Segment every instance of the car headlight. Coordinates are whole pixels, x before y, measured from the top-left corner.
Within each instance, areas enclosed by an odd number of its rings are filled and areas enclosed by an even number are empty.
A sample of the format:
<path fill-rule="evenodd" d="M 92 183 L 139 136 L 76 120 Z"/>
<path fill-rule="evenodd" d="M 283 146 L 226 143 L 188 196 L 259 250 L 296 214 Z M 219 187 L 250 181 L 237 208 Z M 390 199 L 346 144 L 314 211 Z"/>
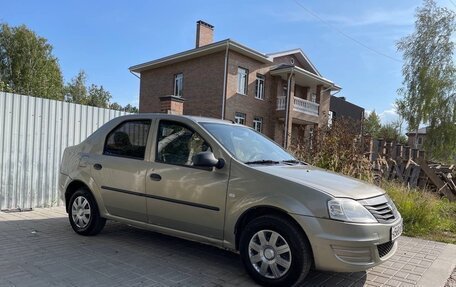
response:
<path fill-rule="evenodd" d="M 328 210 L 330 218 L 343 221 L 361 223 L 376 223 L 378 222 L 374 217 L 365 207 L 355 200 L 342 198 L 336 198 L 328 201 Z"/>

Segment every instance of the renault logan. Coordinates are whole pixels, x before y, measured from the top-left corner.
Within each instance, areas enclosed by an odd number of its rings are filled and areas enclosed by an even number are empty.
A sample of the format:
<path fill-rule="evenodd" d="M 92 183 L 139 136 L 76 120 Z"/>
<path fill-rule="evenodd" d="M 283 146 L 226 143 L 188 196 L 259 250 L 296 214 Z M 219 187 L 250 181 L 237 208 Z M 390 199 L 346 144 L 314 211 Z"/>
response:
<path fill-rule="evenodd" d="M 59 186 L 69 217 L 70 224 L 76 233 L 83 235 L 94 235 L 100 232 L 108 219 L 155 231 L 212 245 L 239 253 L 247 272 L 257 283 L 268 286 L 291 286 L 301 284 L 311 268 L 339 272 L 352 272 L 365 270 L 388 260 L 397 250 L 397 239 L 402 233 L 402 219 L 394 204 L 382 189 L 358 180 L 314 167 L 296 159 L 268 138 L 248 127 L 217 119 L 159 114 L 139 114 L 116 118 L 104 125 L 79 145 L 65 149 L 60 169 Z"/>

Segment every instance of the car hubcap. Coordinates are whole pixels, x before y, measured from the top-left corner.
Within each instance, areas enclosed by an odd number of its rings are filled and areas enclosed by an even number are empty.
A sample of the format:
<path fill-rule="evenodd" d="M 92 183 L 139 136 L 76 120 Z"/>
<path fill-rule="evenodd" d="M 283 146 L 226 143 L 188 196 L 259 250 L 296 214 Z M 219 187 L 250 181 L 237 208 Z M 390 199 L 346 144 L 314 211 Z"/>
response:
<path fill-rule="evenodd" d="M 284 238 L 277 232 L 269 230 L 261 230 L 252 236 L 249 245 L 249 258 L 252 265 L 255 269 L 258 272 L 264 277 L 272 279 L 277 279 L 286 274 L 291 265 L 291 260 L 292 260 L 290 247 Z"/>
<path fill-rule="evenodd" d="M 82 196 L 78 196 L 74 201 L 72 205 L 72 219 L 76 226 L 80 228 L 85 228 L 88 224 L 90 220 L 91 214 L 90 204 L 86 198 Z"/>

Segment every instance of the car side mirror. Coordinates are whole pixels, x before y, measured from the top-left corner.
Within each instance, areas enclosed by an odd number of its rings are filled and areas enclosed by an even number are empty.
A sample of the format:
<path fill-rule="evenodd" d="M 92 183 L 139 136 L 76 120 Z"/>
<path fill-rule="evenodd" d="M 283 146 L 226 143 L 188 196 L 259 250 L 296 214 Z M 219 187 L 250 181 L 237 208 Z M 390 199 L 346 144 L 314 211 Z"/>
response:
<path fill-rule="evenodd" d="M 197 167 L 215 167 L 218 169 L 220 169 L 224 167 L 225 161 L 222 159 L 217 159 L 212 152 L 208 151 L 204 151 L 206 152 L 200 152 L 193 156 L 193 165 Z"/>

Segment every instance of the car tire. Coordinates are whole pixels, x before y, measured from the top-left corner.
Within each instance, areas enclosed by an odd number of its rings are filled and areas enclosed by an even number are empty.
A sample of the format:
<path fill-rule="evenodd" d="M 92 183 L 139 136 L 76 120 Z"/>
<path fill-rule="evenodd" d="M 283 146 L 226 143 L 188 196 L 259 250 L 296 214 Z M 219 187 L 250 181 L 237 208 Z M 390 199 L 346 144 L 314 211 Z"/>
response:
<path fill-rule="evenodd" d="M 69 220 L 72 227 L 75 232 L 81 235 L 89 236 L 98 234 L 105 227 L 106 219 L 101 217 L 99 211 L 97 204 L 91 193 L 87 190 L 82 188 L 76 191 L 71 197 L 69 203 L 68 210 Z"/>
<path fill-rule="evenodd" d="M 313 261 L 310 246 L 307 239 L 301 230 L 287 219 L 277 216 L 266 215 L 258 217 L 249 222 L 243 230 L 240 239 L 240 255 L 247 272 L 258 284 L 265 286 L 300 286 L 309 272 Z"/>

